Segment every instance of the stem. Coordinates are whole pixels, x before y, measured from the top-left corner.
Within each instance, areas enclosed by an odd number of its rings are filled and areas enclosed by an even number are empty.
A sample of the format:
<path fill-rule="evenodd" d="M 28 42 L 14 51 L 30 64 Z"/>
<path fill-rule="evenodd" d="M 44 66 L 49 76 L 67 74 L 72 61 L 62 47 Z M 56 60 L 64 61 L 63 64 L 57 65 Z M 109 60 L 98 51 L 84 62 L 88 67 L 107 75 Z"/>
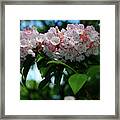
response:
<path fill-rule="evenodd" d="M 77 73 L 77 71 L 76 71 L 71 67 L 64 63 L 60 61 L 50 61 L 46 64 L 60 64 L 70 69 L 74 72 Z"/>

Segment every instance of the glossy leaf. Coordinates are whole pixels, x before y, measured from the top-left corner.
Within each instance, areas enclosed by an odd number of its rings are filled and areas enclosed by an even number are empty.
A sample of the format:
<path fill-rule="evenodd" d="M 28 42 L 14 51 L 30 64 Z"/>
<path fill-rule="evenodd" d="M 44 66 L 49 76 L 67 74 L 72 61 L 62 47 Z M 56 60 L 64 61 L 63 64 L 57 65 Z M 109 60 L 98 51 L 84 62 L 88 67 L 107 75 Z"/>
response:
<path fill-rule="evenodd" d="M 69 79 L 68 81 L 72 89 L 74 94 L 75 94 L 80 90 L 87 80 L 88 77 L 84 74 L 77 74 L 79 73 L 72 75 Z"/>

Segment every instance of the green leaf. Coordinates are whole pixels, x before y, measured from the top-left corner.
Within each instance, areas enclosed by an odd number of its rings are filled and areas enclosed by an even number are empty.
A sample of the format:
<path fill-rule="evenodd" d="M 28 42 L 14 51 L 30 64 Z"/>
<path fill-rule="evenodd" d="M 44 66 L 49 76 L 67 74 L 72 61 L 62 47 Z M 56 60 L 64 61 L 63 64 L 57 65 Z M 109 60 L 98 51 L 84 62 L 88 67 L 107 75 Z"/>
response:
<path fill-rule="evenodd" d="M 41 61 L 44 57 L 39 54 L 38 54 L 36 58 L 36 62 L 37 62 Z"/>
<path fill-rule="evenodd" d="M 39 85 L 39 89 L 41 90 L 45 85 L 47 85 L 48 82 L 50 82 L 46 79 L 42 81 L 41 81 Z"/>
<path fill-rule="evenodd" d="M 88 76 L 87 78 L 87 75 L 83 74 L 77 74 L 79 73 L 75 74 L 71 76 L 70 77 L 68 80 L 69 83 L 71 88 L 72 88 L 74 94 L 75 94 L 80 90 L 87 80 Z"/>
<path fill-rule="evenodd" d="M 41 67 L 40 70 L 41 76 L 44 77 L 45 77 L 46 74 L 48 70 L 49 69 L 45 67 Z"/>
<path fill-rule="evenodd" d="M 20 85 L 20 98 L 21 100 L 28 99 L 29 95 L 29 91 L 27 89 L 24 85 Z"/>
<path fill-rule="evenodd" d="M 60 64 L 70 69 L 74 72 L 77 73 L 73 68 L 62 62 L 58 60 L 56 61 L 52 60 L 54 61 L 50 61 L 46 64 Z"/>
<path fill-rule="evenodd" d="M 93 66 L 89 68 L 87 74 L 89 78 L 90 76 L 90 79 L 94 78 L 99 72 L 100 74 L 100 66 L 98 65 L 94 65 L 96 66 Z"/>
<path fill-rule="evenodd" d="M 26 59 L 23 64 L 23 68 L 24 67 L 23 71 L 22 71 L 25 79 L 26 79 L 28 72 L 30 68 L 30 66 L 34 64 L 34 59 L 36 58 L 34 58 L 29 55 L 28 56 L 27 54 Z"/>
<path fill-rule="evenodd" d="M 34 80 L 27 80 L 26 83 L 26 87 L 31 90 L 37 90 L 39 85 L 39 83 L 38 83 Z"/>

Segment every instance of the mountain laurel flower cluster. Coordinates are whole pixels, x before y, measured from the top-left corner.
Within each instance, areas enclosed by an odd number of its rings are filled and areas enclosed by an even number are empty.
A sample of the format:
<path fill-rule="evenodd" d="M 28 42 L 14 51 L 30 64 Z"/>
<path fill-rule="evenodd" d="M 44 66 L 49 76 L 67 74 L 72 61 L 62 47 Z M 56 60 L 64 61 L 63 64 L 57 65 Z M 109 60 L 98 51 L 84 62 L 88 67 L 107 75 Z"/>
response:
<path fill-rule="evenodd" d="M 68 24 L 66 28 L 67 29 L 63 29 L 59 30 L 58 27 L 51 27 L 48 31 L 47 33 L 42 34 L 37 32 L 36 28 L 33 27 L 32 29 L 28 28 L 20 32 L 20 44 L 21 42 L 20 49 L 20 58 L 24 60 L 26 55 L 29 54 L 31 54 L 34 58 L 35 56 L 35 52 L 34 54 L 33 48 L 35 48 L 40 45 L 39 49 L 41 46 L 43 51 L 48 57 L 52 58 L 50 59 L 61 60 L 65 60 L 65 61 L 69 60 L 72 62 L 78 61 L 79 62 L 85 59 L 85 57 L 89 57 L 91 55 L 97 55 L 99 54 L 100 38 L 99 34 L 95 29 L 93 26 L 89 26 L 85 27 L 84 26 L 83 24 Z"/>

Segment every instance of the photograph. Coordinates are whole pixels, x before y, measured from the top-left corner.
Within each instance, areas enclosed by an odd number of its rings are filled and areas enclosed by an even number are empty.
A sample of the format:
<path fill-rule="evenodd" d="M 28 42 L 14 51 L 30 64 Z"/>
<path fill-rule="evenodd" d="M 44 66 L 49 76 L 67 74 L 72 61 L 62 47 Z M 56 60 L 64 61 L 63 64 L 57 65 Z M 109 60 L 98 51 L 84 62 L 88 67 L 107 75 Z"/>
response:
<path fill-rule="evenodd" d="M 95 1 L 80 0 L 76 1 L 71 0 L 55 1 L 3 1 L 1 8 L 1 55 L 1 93 L 0 97 L 1 109 L 0 118 L 7 119 L 92 119 L 119 119 L 120 106 L 119 103 L 119 26 L 119 11 L 120 5 L 117 0 Z M 12 18 L 10 13 L 14 13 Z"/>
<path fill-rule="evenodd" d="M 20 100 L 100 100 L 100 20 L 20 20 L 20 78 Z"/>

